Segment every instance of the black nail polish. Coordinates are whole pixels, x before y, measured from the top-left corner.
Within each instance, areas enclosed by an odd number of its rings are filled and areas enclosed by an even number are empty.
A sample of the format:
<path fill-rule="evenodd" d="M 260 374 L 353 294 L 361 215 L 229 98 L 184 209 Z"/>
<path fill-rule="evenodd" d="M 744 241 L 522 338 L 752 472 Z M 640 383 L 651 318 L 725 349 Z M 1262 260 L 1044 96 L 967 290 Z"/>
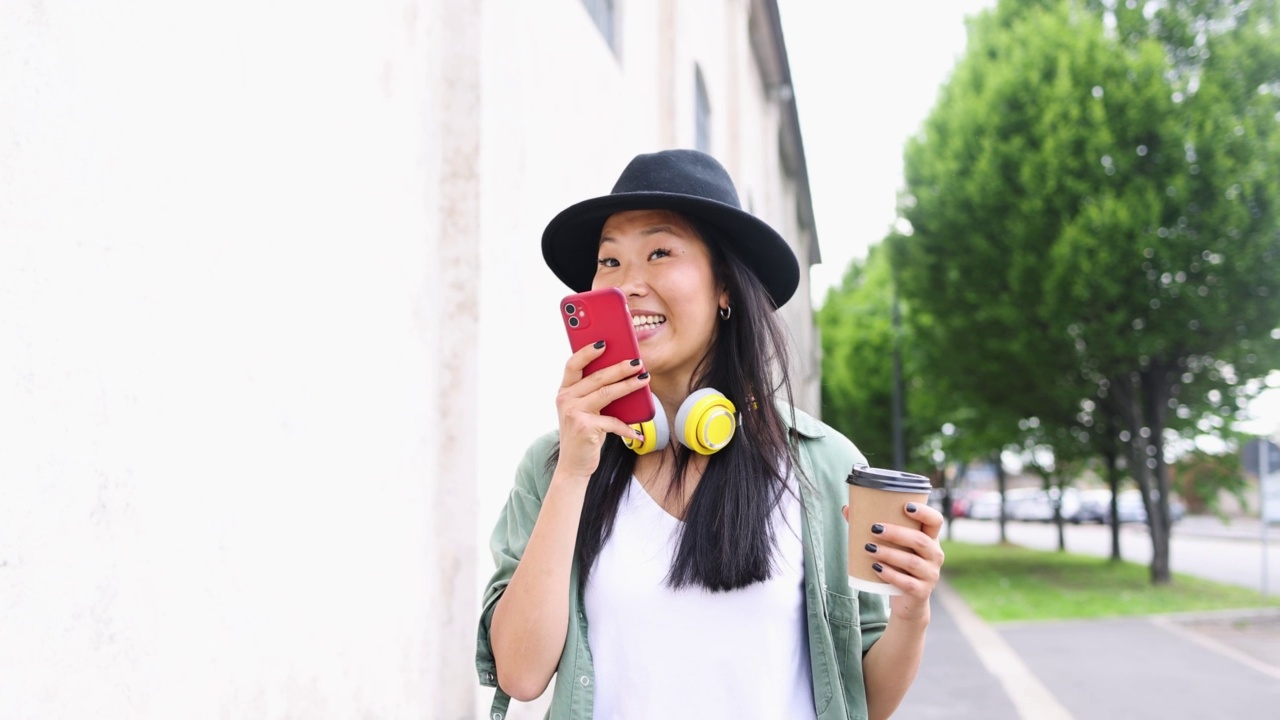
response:
<path fill-rule="evenodd" d="M 632 366 L 639 366 L 641 362 L 642 361 L 638 358 L 630 360 L 630 365 Z"/>
<path fill-rule="evenodd" d="M 645 380 L 649 378 L 650 376 L 648 372 L 643 372 L 636 376 L 637 379 L 641 380 Z"/>
<path fill-rule="evenodd" d="M 916 512 L 917 508 L 914 503 L 907 503 L 905 508 L 908 513 L 912 513 Z"/>
<path fill-rule="evenodd" d="M 872 569 L 878 573 L 883 572 L 883 566 L 878 562 L 872 564 Z"/>
<path fill-rule="evenodd" d="M 876 523 L 871 526 L 871 532 L 874 534 L 879 534 L 883 533 L 884 529 L 884 525 Z"/>
<path fill-rule="evenodd" d="M 864 547 L 867 552 L 874 553 L 877 551 L 877 546 L 873 543 L 866 543 Z"/>
<path fill-rule="evenodd" d="M 602 340 L 595 343 L 594 343 L 593 347 L 596 349 L 601 349 L 605 346 L 605 342 L 606 341 Z"/>

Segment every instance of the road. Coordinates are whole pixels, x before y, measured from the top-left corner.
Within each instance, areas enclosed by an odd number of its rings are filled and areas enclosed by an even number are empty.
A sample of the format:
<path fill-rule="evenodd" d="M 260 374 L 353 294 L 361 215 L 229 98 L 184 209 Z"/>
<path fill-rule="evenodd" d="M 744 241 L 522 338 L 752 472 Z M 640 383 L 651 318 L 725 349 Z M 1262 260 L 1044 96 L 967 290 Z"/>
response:
<path fill-rule="evenodd" d="M 1272 527 L 1267 545 L 1267 571 L 1264 578 L 1262 559 L 1263 547 L 1260 533 L 1251 537 L 1237 532 L 1220 532 L 1218 523 L 1190 517 L 1175 525 L 1170 547 L 1170 564 L 1173 571 L 1262 591 L 1265 578 L 1268 596 L 1280 595 L 1280 530 Z M 1111 550 L 1110 527 L 1103 525 L 1068 525 L 1066 529 L 1066 548 L 1069 552 L 1107 557 Z M 1053 523 L 1009 521 L 1006 525 L 1007 539 L 1013 543 L 1036 549 L 1053 550 L 1057 548 L 1057 532 Z M 1121 555 L 1124 559 L 1146 565 L 1151 562 L 1152 546 L 1146 525 L 1122 525 L 1120 536 Z M 994 544 L 999 538 L 998 522 L 960 518 L 952 522 L 951 539 L 964 542 Z"/>

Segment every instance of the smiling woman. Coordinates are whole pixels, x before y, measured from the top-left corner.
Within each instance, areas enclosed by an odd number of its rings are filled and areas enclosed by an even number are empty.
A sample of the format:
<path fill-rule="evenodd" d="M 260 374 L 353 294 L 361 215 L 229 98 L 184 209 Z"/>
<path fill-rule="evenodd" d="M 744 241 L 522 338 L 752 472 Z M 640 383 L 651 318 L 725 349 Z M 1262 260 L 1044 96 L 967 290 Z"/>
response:
<path fill-rule="evenodd" d="M 692 377 L 709 349 L 707 339 L 714 336 L 717 314 L 730 308 L 728 295 L 713 274 L 710 249 L 690 222 L 674 212 L 662 210 L 637 210 L 620 212 L 609 217 L 602 228 L 597 269 L 592 288 L 618 287 L 625 292 L 633 317 L 643 318 L 635 326 L 646 368 L 655 378 L 651 388 L 666 407 L 676 407 L 688 395 Z"/>
<path fill-rule="evenodd" d="M 476 656 L 482 684 L 497 686 L 493 715 L 504 714 L 508 698 L 533 699 L 555 678 L 552 718 L 729 716 L 756 717 L 886 717 L 896 708 L 918 668 L 942 555 L 936 539 L 942 518 L 933 508 L 906 505 L 923 529 L 877 524 L 884 546 L 867 545 L 885 582 L 898 587 L 890 621 L 883 596 L 853 592 L 847 583 L 848 529 L 842 515 L 846 475 L 864 457 L 844 436 L 792 407 L 786 333 L 775 310 L 790 299 L 799 284 L 799 263 L 784 238 L 742 208 L 725 168 L 708 155 L 690 149 L 636 156 L 609 195 L 574 204 L 551 220 L 543 236 L 543 254 L 552 271 L 573 290 L 617 288 L 628 302 L 641 356 L 586 375 L 582 370 L 605 350 L 587 343 L 567 360 L 557 400 L 559 429 L 534 442 L 517 472 L 516 484 L 490 541 L 498 566 L 485 595 Z M 631 426 L 600 412 L 610 401 L 641 388 L 653 393 L 657 414 L 651 422 Z"/>

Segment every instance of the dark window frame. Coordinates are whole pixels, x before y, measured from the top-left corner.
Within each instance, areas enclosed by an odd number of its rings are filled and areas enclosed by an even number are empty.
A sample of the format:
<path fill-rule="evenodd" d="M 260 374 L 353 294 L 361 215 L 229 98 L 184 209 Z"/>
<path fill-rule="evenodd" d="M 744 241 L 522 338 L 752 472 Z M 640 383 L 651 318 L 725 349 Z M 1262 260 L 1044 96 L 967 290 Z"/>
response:
<path fill-rule="evenodd" d="M 709 95 L 704 77 L 700 67 L 695 63 L 694 67 L 695 75 L 695 115 L 694 119 L 695 127 L 694 148 L 700 151 L 711 154 L 711 109 Z"/>
<path fill-rule="evenodd" d="M 615 57 L 619 56 L 618 6 L 622 0 L 581 0 L 585 9 L 605 40 Z"/>

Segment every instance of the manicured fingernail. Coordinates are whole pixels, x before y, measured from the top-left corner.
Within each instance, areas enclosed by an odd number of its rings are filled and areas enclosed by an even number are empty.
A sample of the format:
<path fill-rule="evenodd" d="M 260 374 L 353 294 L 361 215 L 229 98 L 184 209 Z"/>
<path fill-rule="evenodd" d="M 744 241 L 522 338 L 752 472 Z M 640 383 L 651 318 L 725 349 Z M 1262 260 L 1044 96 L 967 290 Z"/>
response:
<path fill-rule="evenodd" d="M 649 378 L 650 374 L 647 372 L 643 372 L 636 376 L 637 379 L 641 380 L 645 380 Z"/>
<path fill-rule="evenodd" d="M 864 547 L 867 552 L 874 553 L 877 551 L 877 546 L 873 543 L 866 543 Z"/>
<path fill-rule="evenodd" d="M 878 573 L 883 572 L 883 566 L 878 562 L 872 564 L 872 569 Z"/>
<path fill-rule="evenodd" d="M 644 436 L 642 432 L 638 430 L 637 430 L 635 431 L 634 432 L 635 436 L 639 441 L 643 442 L 644 438 Z"/>
<path fill-rule="evenodd" d="M 594 343 L 593 347 L 596 349 L 601 349 L 605 346 L 605 342 L 606 341 L 602 340 L 595 343 Z"/>
<path fill-rule="evenodd" d="M 632 366 L 639 366 L 641 362 L 642 361 L 638 358 L 630 360 L 630 365 Z"/>
<path fill-rule="evenodd" d="M 912 513 L 916 512 L 917 508 L 914 503 L 907 503 L 905 508 L 908 513 Z"/>
<path fill-rule="evenodd" d="M 871 532 L 874 534 L 879 534 L 883 533 L 884 529 L 884 525 L 876 523 L 871 526 Z"/>

